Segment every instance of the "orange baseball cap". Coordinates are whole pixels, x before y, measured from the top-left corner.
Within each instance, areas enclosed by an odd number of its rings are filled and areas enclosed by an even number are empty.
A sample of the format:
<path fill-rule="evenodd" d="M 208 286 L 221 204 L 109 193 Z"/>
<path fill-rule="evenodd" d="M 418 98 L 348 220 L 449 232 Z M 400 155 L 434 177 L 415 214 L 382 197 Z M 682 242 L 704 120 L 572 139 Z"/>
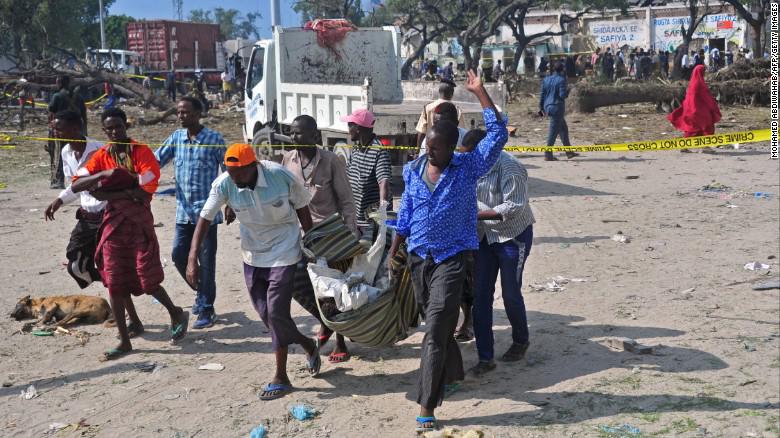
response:
<path fill-rule="evenodd" d="M 227 150 L 224 156 L 224 162 L 227 167 L 242 167 L 258 162 L 253 148 L 247 144 L 232 144 Z"/>

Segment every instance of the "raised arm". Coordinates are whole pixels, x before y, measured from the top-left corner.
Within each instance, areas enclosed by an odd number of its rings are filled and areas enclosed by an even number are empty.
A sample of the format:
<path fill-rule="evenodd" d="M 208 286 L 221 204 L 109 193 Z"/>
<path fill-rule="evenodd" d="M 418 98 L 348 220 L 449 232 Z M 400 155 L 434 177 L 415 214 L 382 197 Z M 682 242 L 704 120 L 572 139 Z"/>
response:
<path fill-rule="evenodd" d="M 487 133 L 485 137 L 472 152 L 465 154 L 468 158 L 468 160 L 473 162 L 472 168 L 475 172 L 473 176 L 477 178 L 485 174 L 496 162 L 508 138 L 508 133 L 506 127 L 506 122 L 495 106 L 487 92 L 482 82 L 473 71 L 469 71 L 466 88 L 474 94 L 478 99 L 483 109 L 483 115 Z"/>

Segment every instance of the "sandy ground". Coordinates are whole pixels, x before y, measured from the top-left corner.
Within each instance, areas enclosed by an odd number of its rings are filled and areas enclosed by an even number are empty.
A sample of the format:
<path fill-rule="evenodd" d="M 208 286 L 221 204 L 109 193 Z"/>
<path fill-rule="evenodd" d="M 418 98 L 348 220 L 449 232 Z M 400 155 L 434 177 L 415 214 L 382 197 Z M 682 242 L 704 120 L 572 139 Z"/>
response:
<path fill-rule="evenodd" d="M 757 144 L 707 155 L 698 153 L 593 153 L 576 160 L 546 163 L 539 154 L 520 156 L 529 170 L 532 205 L 536 218 L 534 247 L 526 267 L 524 291 L 532 340 L 525 363 L 504 365 L 480 381 L 469 381 L 436 412 L 444 426 L 480 430 L 488 437 L 575 436 L 641 436 L 603 427 L 636 427 L 642 436 L 780 437 L 780 344 L 778 290 L 753 291 L 753 282 L 777 277 L 780 240 L 778 228 L 779 162 L 769 160 L 768 144 Z M 115 343 L 114 330 L 95 325 L 77 327 L 91 335 L 84 346 L 75 336 L 38 337 L 18 333 L 22 324 L 6 317 L 0 319 L 0 437 L 42 436 L 239 437 L 261 423 L 270 425 L 270 437 L 331 437 L 412 436 L 417 409 L 414 403 L 421 331 L 390 349 L 368 349 L 350 343 L 354 358 L 342 365 L 324 364 L 321 378 L 310 378 L 299 369 L 304 357 L 299 347 L 290 356 L 290 374 L 297 391 L 285 399 L 263 403 L 254 394 L 272 373 L 273 361 L 269 335 L 250 305 L 242 278 L 237 225 L 220 227 L 217 279 L 219 324 L 207 331 L 192 331 L 178 347 L 167 344 L 167 313 L 147 296 L 135 300 L 148 332 L 134 343 L 135 353 L 113 363 L 98 363 L 97 356 Z M 19 297 L 79 293 L 62 264 L 75 206 L 62 209 L 53 223 L 42 221 L 43 210 L 57 194 L 47 186 L 47 157 L 40 144 L 22 143 L 14 150 L 0 151 L 0 277 L 4 283 L 0 309 L 7 315 Z M 577 144 L 674 137 L 668 122 L 649 105 L 606 108 L 593 115 L 569 116 L 573 139 Z M 194 297 L 169 261 L 176 203 L 172 197 L 158 197 L 152 203 L 167 276 L 164 284 L 177 304 L 190 307 Z M 529 97 L 528 103 L 510 107 L 512 122 L 520 128 L 512 144 L 541 144 L 546 127 L 530 116 L 536 103 Z M 767 108 L 725 108 L 721 132 L 768 127 Z M 650 356 L 616 351 L 605 346 L 605 338 L 625 336 L 655 348 Z M 510 345 L 508 325 L 498 293 L 495 310 L 497 353 Z M 323 413 L 313 421 L 289 420 L 287 408 L 296 401 L 308 402 Z M 240 140 L 239 114 L 208 121 L 226 134 L 230 142 Z M 562 292 L 536 291 L 528 285 L 547 283 L 557 276 L 588 280 L 565 284 Z M 161 141 L 174 125 L 132 129 L 132 136 Z M 317 322 L 294 304 L 294 316 L 302 331 L 314 334 Z M 474 342 L 461 345 L 467 367 L 476 361 Z M 49 433 L 51 423 L 78 423 L 90 425 Z M 731 188 L 724 192 L 706 192 L 699 189 L 715 180 Z M 754 260 L 770 265 L 769 271 L 745 271 L 743 265 Z M 165 366 L 154 373 L 139 372 L 138 366 L 151 362 Z M 199 364 L 223 363 L 224 371 L 198 371 Z M 18 395 L 33 384 L 39 397 L 24 401 Z M 620 230 L 632 240 L 624 244 L 610 240 Z M 103 286 L 93 284 L 85 293 L 106 296 Z M 161 189 L 171 185 L 171 168 L 167 168 Z M 772 193 L 770 199 L 755 199 L 756 191 Z"/>

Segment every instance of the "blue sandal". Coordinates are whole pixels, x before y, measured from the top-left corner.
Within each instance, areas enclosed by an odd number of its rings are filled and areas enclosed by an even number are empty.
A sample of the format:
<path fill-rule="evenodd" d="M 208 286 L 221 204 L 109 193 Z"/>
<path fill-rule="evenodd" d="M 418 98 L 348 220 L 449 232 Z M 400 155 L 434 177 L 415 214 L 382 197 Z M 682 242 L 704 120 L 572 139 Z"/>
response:
<path fill-rule="evenodd" d="M 260 400 L 265 401 L 275 400 L 276 399 L 281 398 L 291 393 L 293 390 L 292 386 L 284 384 L 268 383 L 263 387 L 262 392 L 259 396 Z"/>
<path fill-rule="evenodd" d="M 171 327 L 171 343 L 174 344 L 178 341 L 182 339 L 187 333 L 189 316 L 189 312 L 183 310 L 177 324 Z"/>
<path fill-rule="evenodd" d="M 438 428 L 438 424 L 436 418 L 433 416 L 427 417 L 423 417 L 417 416 L 416 419 L 417 426 L 416 431 L 419 433 L 423 433 L 433 431 Z"/>

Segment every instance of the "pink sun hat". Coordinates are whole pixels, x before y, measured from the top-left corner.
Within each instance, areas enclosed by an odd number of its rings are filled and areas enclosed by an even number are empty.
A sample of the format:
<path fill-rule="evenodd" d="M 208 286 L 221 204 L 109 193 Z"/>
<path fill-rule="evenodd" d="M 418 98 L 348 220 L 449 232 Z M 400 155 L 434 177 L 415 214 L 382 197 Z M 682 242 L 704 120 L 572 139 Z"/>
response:
<path fill-rule="evenodd" d="M 352 114 L 346 116 L 342 116 L 340 119 L 342 122 L 353 123 L 363 127 L 369 128 L 373 127 L 375 120 L 373 113 L 365 108 L 355 110 Z"/>

